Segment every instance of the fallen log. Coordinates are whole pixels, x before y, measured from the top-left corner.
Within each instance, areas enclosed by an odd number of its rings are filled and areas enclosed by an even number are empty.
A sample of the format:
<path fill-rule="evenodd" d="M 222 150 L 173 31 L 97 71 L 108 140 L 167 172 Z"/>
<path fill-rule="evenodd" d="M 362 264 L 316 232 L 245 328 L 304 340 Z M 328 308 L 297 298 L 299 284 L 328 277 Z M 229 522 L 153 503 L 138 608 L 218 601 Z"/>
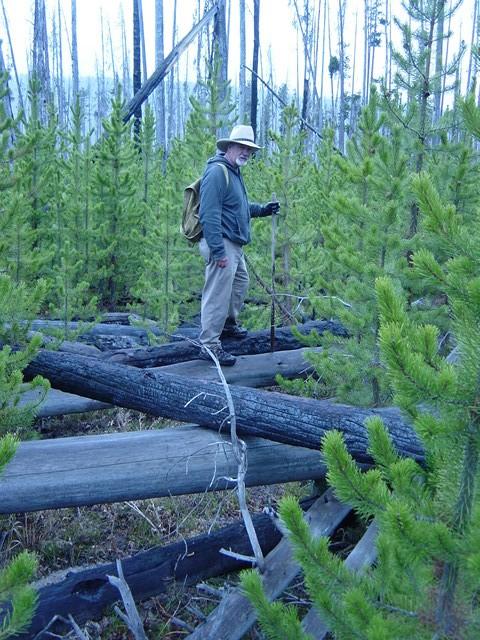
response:
<path fill-rule="evenodd" d="M 188 334 L 189 340 L 181 340 L 157 346 L 139 349 L 128 349 L 104 354 L 104 359 L 111 361 L 141 368 L 157 367 L 195 359 L 198 354 L 198 346 L 191 341 L 196 339 L 198 335 L 198 329 L 184 329 L 176 333 L 177 338 Z M 240 340 L 229 338 L 224 339 L 222 343 L 225 349 L 235 355 L 250 355 L 270 352 L 270 329 L 250 332 L 246 337 Z M 326 332 L 345 337 L 348 335 L 344 327 L 336 321 L 323 320 L 319 321 L 311 321 L 301 325 L 297 325 L 296 328 L 303 336 L 315 331 L 320 335 Z M 278 327 L 275 332 L 276 351 L 296 350 L 305 347 L 304 343 L 293 335 L 292 327 Z"/>
<path fill-rule="evenodd" d="M 146 551 L 122 560 L 123 573 L 136 601 L 164 593 L 172 585 L 188 586 L 207 579 L 245 568 L 248 564 L 220 553 L 220 548 L 230 548 L 242 554 L 251 555 L 251 547 L 243 522 L 238 522 L 217 531 Z M 67 618 L 70 613 L 78 624 L 100 618 L 106 607 L 119 600 L 119 593 L 108 581 L 107 575 L 116 575 L 115 563 L 109 563 L 85 569 L 71 570 L 67 573 L 63 572 L 57 579 L 54 574 L 34 585 L 38 590 L 38 603 L 34 617 L 28 630 L 15 638 L 32 638 L 46 627 L 56 614 Z M 266 554 L 280 541 L 281 535 L 266 514 L 253 515 L 253 520 L 262 551 Z M 66 631 L 59 622 L 49 628 L 50 633 Z M 38 639 L 52 636 L 44 633 Z M 4 612 L 0 616 L 0 623 L 4 616 Z"/>
<path fill-rule="evenodd" d="M 276 384 L 276 376 L 281 375 L 286 379 L 305 377 L 312 369 L 310 364 L 305 359 L 306 348 L 304 349 L 240 357 L 235 367 L 225 370 L 225 376 L 228 383 L 252 387 L 267 387 Z M 112 405 L 54 389 L 50 389 L 36 412 L 36 417 L 40 418 L 112 408 Z M 192 378 L 214 381 L 218 380 L 218 374 L 215 367 L 203 361 L 197 360 L 167 366 L 151 370 L 166 373 L 173 373 Z M 20 401 L 21 405 L 29 402 L 38 401 L 42 394 L 39 390 L 32 390 L 23 394 Z M 75 353 L 75 350 L 68 350 L 69 353 Z M 309 349 L 310 352 L 318 349 Z"/>
<path fill-rule="evenodd" d="M 322 349 L 303 349 L 288 351 L 276 351 L 272 353 L 263 353 L 255 355 L 247 355 L 238 357 L 237 362 L 234 367 L 224 369 L 225 380 L 230 384 L 245 386 L 253 388 L 272 386 L 276 384 L 276 376 L 280 375 L 287 379 L 306 377 L 312 370 L 312 366 L 306 359 L 306 351 L 318 351 Z M 214 365 L 201 360 L 194 360 L 165 366 L 146 369 L 155 373 L 169 373 L 202 380 L 203 381 L 218 382 L 218 373 Z"/>
<path fill-rule="evenodd" d="M 192 634 L 188 635 L 185 640 L 241 640 L 256 621 L 256 613 L 250 602 L 240 589 L 236 588 L 225 596 L 219 605 L 209 616 L 206 622 L 197 627 Z M 283 538 L 265 559 L 265 568 L 261 576 L 264 591 L 267 598 L 272 601 L 283 592 L 301 570 L 293 556 L 290 542 Z M 352 509 L 340 503 L 333 497 L 332 491 L 328 491 L 307 511 L 306 519 L 314 536 L 331 536 Z"/>
<path fill-rule="evenodd" d="M 81 436 L 21 442 L 16 454 L 0 478 L 0 514 L 79 506 L 228 489 L 236 485 L 228 479 L 236 476 L 238 466 L 227 437 L 196 426 L 183 426 L 172 428 L 90 436 Z M 319 451 L 281 444 L 254 437 L 246 437 L 248 464 L 246 479 L 247 487 L 321 478 L 326 474 Z"/>
<path fill-rule="evenodd" d="M 43 418 L 63 415 L 75 413 L 81 413 L 112 408 L 110 404 L 68 393 L 54 389 L 50 389 L 47 393 L 45 399 L 38 407 L 35 412 L 35 418 Z M 33 389 L 22 393 L 18 406 L 38 402 L 43 394 L 42 390 L 37 389 Z"/>
<path fill-rule="evenodd" d="M 70 354 L 43 351 L 25 369 L 25 376 L 44 375 L 54 388 L 143 412 L 188 423 L 192 422 L 217 430 L 225 428 L 228 412 L 223 389 L 220 384 L 191 380 L 181 376 L 134 368 Z M 238 433 L 262 437 L 287 444 L 318 449 L 323 436 L 331 429 L 338 429 L 344 434 L 346 445 L 354 458 L 361 462 L 371 463 L 364 420 L 372 416 L 380 416 L 390 434 L 394 446 L 401 455 L 423 460 L 423 451 L 419 440 L 411 426 L 404 420 L 400 411 L 395 408 L 368 409 L 339 404 L 326 400 L 321 401 L 308 398 L 294 397 L 279 393 L 251 389 L 232 385 L 231 393 L 235 407 Z"/>

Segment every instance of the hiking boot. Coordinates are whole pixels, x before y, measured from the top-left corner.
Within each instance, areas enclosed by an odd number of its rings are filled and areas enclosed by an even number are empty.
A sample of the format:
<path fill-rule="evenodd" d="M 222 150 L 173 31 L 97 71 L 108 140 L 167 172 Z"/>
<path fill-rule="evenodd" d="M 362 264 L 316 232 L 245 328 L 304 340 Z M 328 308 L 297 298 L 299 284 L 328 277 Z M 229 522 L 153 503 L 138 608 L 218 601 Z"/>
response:
<path fill-rule="evenodd" d="M 236 357 L 229 353 L 224 350 L 221 345 L 213 345 L 209 347 L 210 351 L 215 355 L 219 362 L 223 366 L 233 366 L 236 361 Z M 200 350 L 198 357 L 200 359 L 209 361 L 213 362 L 212 358 L 204 346 Z"/>
<path fill-rule="evenodd" d="M 248 330 L 239 325 L 235 323 L 236 324 L 227 324 L 225 325 L 220 337 L 222 338 L 229 337 L 240 339 L 245 338 L 248 334 Z"/>

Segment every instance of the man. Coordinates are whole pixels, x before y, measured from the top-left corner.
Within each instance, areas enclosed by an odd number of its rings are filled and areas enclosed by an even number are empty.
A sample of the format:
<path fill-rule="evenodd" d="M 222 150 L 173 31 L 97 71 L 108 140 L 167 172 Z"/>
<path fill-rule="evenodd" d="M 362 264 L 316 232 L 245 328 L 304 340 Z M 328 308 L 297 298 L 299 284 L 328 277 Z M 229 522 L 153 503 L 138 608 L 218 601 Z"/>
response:
<path fill-rule="evenodd" d="M 250 217 L 263 217 L 278 213 L 280 206 L 278 202 L 269 202 L 264 205 L 249 203 L 240 168 L 246 164 L 253 153 L 261 148 L 255 144 L 252 126 L 237 125 L 232 130 L 229 138 L 217 140 L 218 154 L 209 160 L 201 182 L 200 195 L 200 220 L 204 235 L 199 244 L 200 252 L 206 261 L 205 282 L 202 295 L 201 312 L 201 331 L 199 337 L 202 346 L 199 355 L 200 359 L 211 360 L 206 346 L 214 353 L 221 365 L 230 366 L 235 365 L 236 357 L 222 349 L 220 338 L 228 336 L 236 338 L 243 338 L 248 332 L 238 324 L 238 317 L 248 289 L 249 279 L 242 247 L 251 241 Z"/>

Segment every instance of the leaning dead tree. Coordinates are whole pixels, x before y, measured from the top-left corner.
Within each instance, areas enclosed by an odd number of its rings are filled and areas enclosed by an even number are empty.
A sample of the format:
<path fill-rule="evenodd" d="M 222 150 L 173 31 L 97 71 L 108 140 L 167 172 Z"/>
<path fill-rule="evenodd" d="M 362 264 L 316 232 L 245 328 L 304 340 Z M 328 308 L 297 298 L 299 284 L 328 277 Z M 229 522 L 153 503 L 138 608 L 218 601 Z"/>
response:
<path fill-rule="evenodd" d="M 213 19 L 216 14 L 219 6 L 215 4 L 178 44 L 174 48 L 167 56 L 151 76 L 147 79 L 133 98 L 127 105 L 123 119 L 125 123 L 132 117 L 165 77 L 183 52 L 208 22 Z"/>

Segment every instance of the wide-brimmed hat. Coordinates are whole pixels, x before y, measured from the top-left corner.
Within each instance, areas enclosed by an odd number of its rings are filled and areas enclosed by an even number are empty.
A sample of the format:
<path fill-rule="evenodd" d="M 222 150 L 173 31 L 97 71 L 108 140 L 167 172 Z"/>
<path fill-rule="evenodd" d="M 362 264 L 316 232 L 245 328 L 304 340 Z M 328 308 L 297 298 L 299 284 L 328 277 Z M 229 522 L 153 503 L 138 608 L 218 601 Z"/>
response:
<path fill-rule="evenodd" d="M 222 138 L 217 141 L 217 146 L 221 151 L 225 152 L 230 144 L 235 143 L 250 147 L 251 148 L 257 150 L 261 149 L 261 147 L 255 144 L 253 128 L 248 125 L 235 125 L 232 130 L 229 138 Z"/>

